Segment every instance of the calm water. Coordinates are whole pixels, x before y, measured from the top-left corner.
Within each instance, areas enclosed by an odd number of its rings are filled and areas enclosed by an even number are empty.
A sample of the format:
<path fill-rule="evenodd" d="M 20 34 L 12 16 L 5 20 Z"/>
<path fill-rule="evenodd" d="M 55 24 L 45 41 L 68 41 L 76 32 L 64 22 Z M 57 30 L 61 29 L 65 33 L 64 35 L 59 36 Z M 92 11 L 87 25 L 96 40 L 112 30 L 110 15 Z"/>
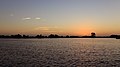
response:
<path fill-rule="evenodd" d="M 64 38 L 66 39 L 0 39 L 0 67 L 36 67 L 119 67 L 120 65 L 120 40 L 114 39 L 101 39 L 97 38 L 93 39 L 78 39 L 80 38 L 72 39 L 68 39 Z"/>

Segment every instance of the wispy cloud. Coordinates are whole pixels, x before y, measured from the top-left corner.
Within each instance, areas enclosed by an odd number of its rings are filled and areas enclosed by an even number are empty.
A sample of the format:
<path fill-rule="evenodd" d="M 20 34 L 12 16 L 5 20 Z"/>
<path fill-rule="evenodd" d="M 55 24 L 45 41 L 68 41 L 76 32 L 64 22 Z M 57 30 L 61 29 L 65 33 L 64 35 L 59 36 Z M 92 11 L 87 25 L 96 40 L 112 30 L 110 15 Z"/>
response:
<path fill-rule="evenodd" d="M 34 20 L 40 20 L 42 18 L 38 17 L 34 18 L 28 17 L 24 17 L 26 18 L 22 18 L 22 20 L 29 20 L 34 19 L 32 20 L 36 19 Z"/>
<path fill-rule="evenodd" d="M 50 29 L 49 27 L 38 27 L 33 30 L 42 30 L 46 31 Z"/>
<path fill-rule="evenodd" d="M 34 28 L 34 30 L 38 30 L 47 31 L 55 31 L 59 28 L 55 27 L 38 27 Z"/>
<path fill-rule="evenodd" d="M 39 20 L 42 18 L 37 17 L 34 19 Z"/>
<path fill-rule="evenodd" d="M 30 20 L 32 18 L 29 17 L 25 17 L 27 18 L 23 18 L 22 20 Z"/>

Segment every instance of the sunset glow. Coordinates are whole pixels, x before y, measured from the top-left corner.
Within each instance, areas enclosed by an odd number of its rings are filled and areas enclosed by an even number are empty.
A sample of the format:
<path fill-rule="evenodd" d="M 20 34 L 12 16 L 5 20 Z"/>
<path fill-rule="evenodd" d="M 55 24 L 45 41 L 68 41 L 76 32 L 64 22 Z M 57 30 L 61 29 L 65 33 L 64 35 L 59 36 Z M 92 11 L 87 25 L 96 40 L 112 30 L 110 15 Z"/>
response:
<path fill-rule="evenodd" d="M 29 0 L 31 1 L 25 0 L 18 0 L 20 1 L 12 0 L 1 0 L 0 3 L 0 34 L 19 34 L 17 33 L 24 34 L 34 34 L 32 35 L 41 34 L 49 34 L 54 33 L 62 35 L 68 35 L 66 34 L 77 35 L 90 35 L 91 32 L 96 32 L 98 36 L 99 35 L 107 35 L 116 34 L 120 34 L 120 18 L 119 20 L 120 14 L 120 1 L 118 0 L 91 0 L 93 1 L 85 0 L 63 0 Z"/>

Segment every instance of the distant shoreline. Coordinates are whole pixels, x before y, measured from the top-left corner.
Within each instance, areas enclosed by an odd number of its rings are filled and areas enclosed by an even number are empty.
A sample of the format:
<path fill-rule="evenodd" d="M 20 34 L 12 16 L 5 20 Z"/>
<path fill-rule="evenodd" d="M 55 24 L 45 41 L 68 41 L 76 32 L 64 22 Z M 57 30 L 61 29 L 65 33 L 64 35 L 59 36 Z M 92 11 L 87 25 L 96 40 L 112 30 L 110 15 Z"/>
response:
<path fill-rule="evenodd" d="M 120 39 L 120 35 L 116 35 L 104 36 L 70 36 L 68 35 L 64 36 L 60 36 L 56 34 L 51 34 L 47 36 L 44 36 L 40 34 L 40 35 L 33 36 L 27 35 L 22 35 L 18 34 L 16 35 L 0 35 L 1 40 L 2 39 L 7 39 L 5 38 L 9 39 L 7 38 L 12 39 L 32 39 L 36 38 L 34 39 L 38 38 L 37 39 L 50 38 L 113 38 Z"/>

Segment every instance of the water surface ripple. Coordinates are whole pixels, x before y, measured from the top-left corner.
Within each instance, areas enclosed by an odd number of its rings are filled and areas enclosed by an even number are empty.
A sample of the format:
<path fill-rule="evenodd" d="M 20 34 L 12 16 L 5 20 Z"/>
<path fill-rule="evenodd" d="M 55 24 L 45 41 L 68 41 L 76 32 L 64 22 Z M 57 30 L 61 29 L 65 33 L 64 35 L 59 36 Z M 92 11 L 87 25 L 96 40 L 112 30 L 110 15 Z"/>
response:
<path fill-rule="evenodd" d="M 54 39 L 0 39 L 0 67 L 119 67 L 120 65 L 120 40 L 112 39 L 107 39 L 92 38 L 94 39 L 89 38 L 85 39 L 86 38 L 80 38 L 82 39 L 76 38 L 71 39 L 69 38 L 60 38 L 56 39 L 52 38 Z"/>

